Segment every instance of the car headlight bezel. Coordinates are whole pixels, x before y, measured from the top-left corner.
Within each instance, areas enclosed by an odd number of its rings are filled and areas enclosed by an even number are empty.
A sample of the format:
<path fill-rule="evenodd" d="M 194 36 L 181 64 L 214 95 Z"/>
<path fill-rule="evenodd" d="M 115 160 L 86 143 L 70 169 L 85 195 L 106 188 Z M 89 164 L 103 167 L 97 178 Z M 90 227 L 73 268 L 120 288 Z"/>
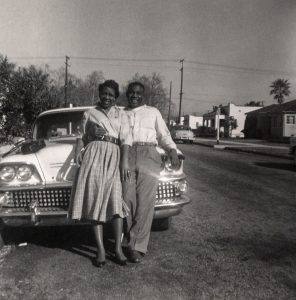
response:
<path fill-rule="evenodd" d="M 12 166 L 6 165 L 2 167 L 0 167 L 0 183 L 1 181 L 5 182 L 9 182 L 12 181 L 15 177 L 15 168 Z"/>
<path fill-rule="evenodd" d="M 16 171 L 16 178 L 19 180 L 24 182 L 29 180 L 32 177 L 33 173 L 33 168 L 29 165 L 22 165 L 18 167 Z"/>
<path fill-rule="evenodd" d="M 0 182 L 0 186 L 2 185 L 7 186 L 7 185 L 11 186 L 16 185 L 16 186 L 21 185 L 33 185 L 41 183 L 41 178 L 39 174 L 34 165 L 26 163 L 19 162 L 15 163 L 8 163 L 0 165 Z M 9 180 L 5 180 L 5 175 L 7 176 L 10 174 Z M 3 173 L 4 173 L 2 176 L 1 175 Z M 7 172 L 8 175 L 6 175 Z"/>

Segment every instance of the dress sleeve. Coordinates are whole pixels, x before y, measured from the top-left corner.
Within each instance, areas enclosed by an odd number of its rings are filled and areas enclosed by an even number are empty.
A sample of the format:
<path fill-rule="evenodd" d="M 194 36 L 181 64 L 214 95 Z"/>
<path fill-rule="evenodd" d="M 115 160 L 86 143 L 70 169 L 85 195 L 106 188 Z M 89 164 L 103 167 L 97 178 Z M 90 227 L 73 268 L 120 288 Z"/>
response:
<path fill-rule="evenodd" d="M 119 137 L 121 144 L 122 145 L 127 145 L 132 146 L 133 141 L 132 134 L 131 126 L 129 122 L 129 119 L 126 112 L 125 111 L 121 111 L 121 124 L 120 128 Z"/>
<path fill-rule="evenodd" d="M 168 151 L 172 149 L 177 149 L 176 145 L 172 139 L 171 135 L 165 123 L 159 110 L 155 109 L 156 115 L 155 126 L 157 135 L 157 139 L 160 146 L 161 146 L 166 150 Z"/>

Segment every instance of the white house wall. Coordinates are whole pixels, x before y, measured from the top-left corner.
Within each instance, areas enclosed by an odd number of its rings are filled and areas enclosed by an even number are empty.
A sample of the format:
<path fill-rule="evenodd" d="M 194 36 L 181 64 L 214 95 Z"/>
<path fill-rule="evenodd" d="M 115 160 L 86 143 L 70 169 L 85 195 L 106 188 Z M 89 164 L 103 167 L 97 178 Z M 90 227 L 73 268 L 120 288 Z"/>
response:
<path fill-rule="evenodd" d="M 283 122 L 284 120 L 283 136 L 285 137 L 296 136 L 296 114 L 286 114 L 285 113 Z M 290 123 L 287 123 L 287 118 L 289 117 L 290 119 Z M 293 122 L 291 122 L 291 119 L 295 121 Z"/>
<path fill-rule="evenodd" d="M 229 105 L 229 116 L 232 117 L 237 120 L 237 124 L 238 126 L 237 128 L 232 130 L 232 137 L 242 137 L 245 135 L 241 132 L 244 128 L 246 116 L 246 113 L 256 110 L 260 109 L 262 107 L 254 106 L 237 106 L 231 103 Z"/>

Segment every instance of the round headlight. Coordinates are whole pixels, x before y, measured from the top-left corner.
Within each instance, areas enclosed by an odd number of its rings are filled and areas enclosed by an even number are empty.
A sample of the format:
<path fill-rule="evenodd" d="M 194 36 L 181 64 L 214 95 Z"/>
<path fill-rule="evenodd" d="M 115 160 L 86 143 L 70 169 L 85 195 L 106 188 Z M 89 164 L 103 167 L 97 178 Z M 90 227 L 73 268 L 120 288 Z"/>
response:
<path fill-rule="evenodd" d="M 3 166 L 0 170 L 0 180 L 6 182 L 12 181 L 14 179 L 15 175 L 15 169 L 13 167 L 9 166 Z"/>
<path fill-rule="evenodd" d="M 33 171 L 31 167 L 26 165 L 24 165 L 20 166 L 17 170 L 17 174 L 16 175 L 18 180 L 25 181 L 29 180 L 31 177 L 33 173 Z"/>

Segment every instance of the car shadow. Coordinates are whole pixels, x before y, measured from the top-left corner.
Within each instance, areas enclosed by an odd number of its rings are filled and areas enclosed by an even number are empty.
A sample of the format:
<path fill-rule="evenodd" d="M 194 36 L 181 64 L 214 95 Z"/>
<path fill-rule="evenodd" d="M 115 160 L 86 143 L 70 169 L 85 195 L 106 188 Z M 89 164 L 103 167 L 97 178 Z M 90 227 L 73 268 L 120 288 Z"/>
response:
<path fill-rule="evenodd" d="M 290 162 L 284 163 L 266 162 L 256 162 L 255 165 L 262 167 L 276 169 L 289 171 L 294 172 L 296 171 L 296 167 Z"/>
<path fill-rule="evenodd" d="M 93 259 L 96 255 L 97 251 L 95 239 L 92 227 L 93 226 L 87 225 L 78 226 L 65 226 L 43 227 L 28 227 L 22 228 L 6 227 L 3 233 L 4 241 L 9 244 L 23 245 L 24 243 L 41 246 L 41 247 L 62 249 L 89 259 Z M 107 258 L 111 260 L 115 260 L 114 255 L 115 244 L 112 235 L 112 228 L 108 223 L 104 228 L 104 244 Z M 127 252 L 124 247 L 124 252 Z"/>

